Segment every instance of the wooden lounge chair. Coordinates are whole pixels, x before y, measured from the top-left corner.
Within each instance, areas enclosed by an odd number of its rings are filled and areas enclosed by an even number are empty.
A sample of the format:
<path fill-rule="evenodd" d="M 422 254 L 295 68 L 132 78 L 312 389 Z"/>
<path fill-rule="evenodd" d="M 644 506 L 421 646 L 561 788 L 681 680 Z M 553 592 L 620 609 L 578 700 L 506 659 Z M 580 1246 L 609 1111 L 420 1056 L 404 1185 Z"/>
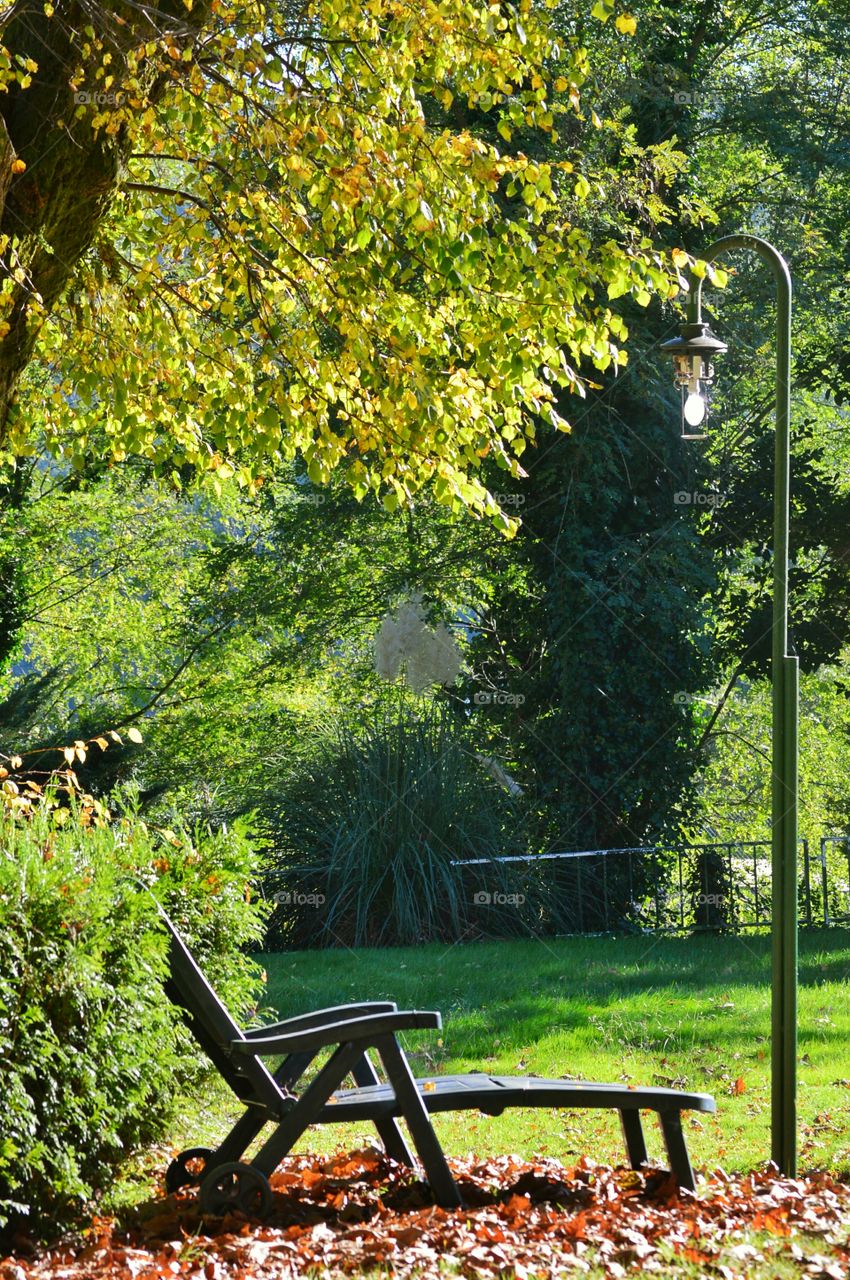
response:
<path fill-rule="evenodd" d="M 400 1011 L 392 1002 L 370 1002 L 329 1008 L 245 1032 L 238 1027 L 202 973 L 171 920 L 162 912 L 170 938 L 168 991 L 197 1041 L 246 1110 L 216 1150 L 195 1147 L 181 1152 L 167 1169 L 166 1189 L 199 1183 L 201 1210 L 216 1216 L 234 1208 L 262 1217 L 272 1204 L 268 1178 L 310 1124 L 372 1121 L 388 1155 L 414 1168 L 416 1162 L 398 1122 L 403 1118 L 436 1200 L 448 1209 L 463 1203 L 430 1120 L 430 1113 L 474 1109 L 496 1116 L 509 1107 L 611 1108 L 619 1111 L 630 1165 L 638 1169 L 648 1160 L 640 1111 L 658 1113 L 671 1169 L 682 1187 L 694 1189 L 694 1177 L 681 1124 L 682 1110 L 715 1111 L 711 1096 L 662 1088 L 631 1088 L 623 1085 L 469 1073 L 415 1080 L 396 1037 L 399 1031 L 442 1026 L 438 1012 Z M 334 1051 L 310 1082 L 297 1087 L 316 1055 L 328 1048 Z M 267 1123 L 275 1127 L 249 1163 L 241 1158 Z M 381 1082 L 370 1055 L 374 1052 L 383 1067 L 387 1082 Z M 281 1056 L 281 1064 L 271 1072 L 262 1059 Z M 354 1088 L 340 1088 L 349 1074 L 355 1080 Z"/>

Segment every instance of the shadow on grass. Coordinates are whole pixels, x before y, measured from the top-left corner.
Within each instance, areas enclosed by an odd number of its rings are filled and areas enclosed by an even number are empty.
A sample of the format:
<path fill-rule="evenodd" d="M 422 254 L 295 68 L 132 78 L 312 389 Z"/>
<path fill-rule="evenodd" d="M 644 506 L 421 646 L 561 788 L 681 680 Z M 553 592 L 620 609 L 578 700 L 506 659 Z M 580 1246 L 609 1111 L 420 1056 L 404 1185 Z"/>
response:
<path fill-rule="evenodd" d="M 379 950 L 278 953 L 262 957 L 269 976 L 268 1002 L 283 1016 L 356 999 L 395 999 L 403 1007 L 434 1007 L 443 1013 L 454 1053 L 491 1055 L 494 1044 L 527 1045 L 560 1035 L 584 1046 L 658 1053 L 711 1049 L 721 1040 L 734 1047 L 769 1029 L 770 937 L 762 936 L 697 936 L 692 938 L 610 937 L 476 943 L 448 948 L 436 946 Z M 845 982 L 850 976 L 850 931 L 814 930 L 800 934 L 801 999 L 818 986 Z M 822 1039 L 828 1039 L 831 1029 L 825 1021 Z"/>

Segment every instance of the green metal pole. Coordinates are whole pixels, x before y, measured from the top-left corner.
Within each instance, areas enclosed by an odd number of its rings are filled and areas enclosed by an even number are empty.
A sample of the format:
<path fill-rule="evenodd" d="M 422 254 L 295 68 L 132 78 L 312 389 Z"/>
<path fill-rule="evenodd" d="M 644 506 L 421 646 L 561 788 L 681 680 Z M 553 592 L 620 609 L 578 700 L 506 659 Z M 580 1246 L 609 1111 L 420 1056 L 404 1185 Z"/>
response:
<path fill-rule="evenodd" d="M 780 1118 L 772 1131 L 772 1158 L 782 1172 L 791 1177 L 796 1176 L 797 1154 L 797 983 L 798 965 L 797 784 L 799 744 L 799 666 L 797 657 L 785 655 L 783 660 L 784 738 L 780 785 L 776 789 L 782 793 L 784 805 L 781 834 L 782 852 L 780 856 L 784 866 L 782 920 L 774 923 L 774 965 L 782 964 L 781 1025 L 773 1039 L 772 1058 L 776 1064 L 776 1040 L 778 1035 L 782 1060 L 780 1071 L 781 1090 L 772 1085 L 772 1109 L 776 1109 Z"/>
<path fill-rule="evenodd" d="M 790 495 L 791 280 L 786 261 L 773 246 L 759 237 L 741 234 L 722 238 L 710 246 L 703 259 L 709 263 L 726 250 L 747 249 L 757 253 L 771 268 L 777 288 L 774 528 L 773 549 L 772 698 L 772 923 L 771 1152 L 773 1161 L 784 1175 L 795 1176 L 797 1155 L 796 1120 L 798 934 L 797 865 L 799 714 L 799 674 L 797 657 L 788 654 L 788 582 Z M 689 319 L 700 315 L 702 280 L 693 280 L 688 303 Z"/>

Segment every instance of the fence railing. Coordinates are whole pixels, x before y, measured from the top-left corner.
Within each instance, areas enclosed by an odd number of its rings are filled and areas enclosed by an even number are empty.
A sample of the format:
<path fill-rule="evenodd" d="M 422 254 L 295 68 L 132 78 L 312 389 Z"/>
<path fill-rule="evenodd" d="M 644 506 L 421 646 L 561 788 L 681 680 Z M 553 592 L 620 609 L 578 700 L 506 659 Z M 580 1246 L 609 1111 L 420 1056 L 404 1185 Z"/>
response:
<path fill-rule="evenodd" d="M 736 932 L 770 927 L 772 912 L 771 851 L 770 840 L 711 842 L 688 846 L 645 846 L 460 860 L 452 862 L 459 900 L 465 904 L 463 937 L 534 936 L 622 932 L 687 933 L 702 931 Z M 850 924 L 850 835 L 830 835 L 799 841 L 798 878 L 799 922 L 804 927 Z M 334 889 L 321 866 L 300 866 L 272 871 L 260 887 L 277 905 L 270 922 L 268 946 L 313 945 L 322 911 Z"/>
<path fill-rule="evenodd" d="M 635 928 L 663 932 L 691 932 L 697 930 L 745 930 L 769 927 L 772 916 L 771 841 L 764 841 L 711 842 L 683 847 L 659 846 L 561 852 L 493 860 L 509 875 L 514 896 L 522 895 L 526 884 L 525 901 L 534 900 L 560 932 L 583 933 Z M 798 901 L 800 925 L 811 927 L 850 922 L 850 836 L 824 836 L 815 851 L 806 837 L 799 841 Z M 486 878 L 491 859 L 459 860 L 454 865 L 458 874 L 475 882 Z"/>

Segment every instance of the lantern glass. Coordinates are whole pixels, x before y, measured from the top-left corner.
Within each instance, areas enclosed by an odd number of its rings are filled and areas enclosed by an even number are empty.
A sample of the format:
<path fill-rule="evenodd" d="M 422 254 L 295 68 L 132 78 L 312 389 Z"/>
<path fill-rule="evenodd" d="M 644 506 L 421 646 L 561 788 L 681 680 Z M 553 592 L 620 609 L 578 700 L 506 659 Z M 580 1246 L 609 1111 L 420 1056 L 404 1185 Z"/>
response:
<path fill-rule="evenodd" d="M 707 402 L 705 396 L 699 392 L 690 392 L 685 399 L 682 411 L 684 420 L 688 427 L 696 428 L 704 421 L 707 411 Z"/>
<path fill-rule="evenodd" d="M 681 353 L 674 356 L 675 380 L 681 391 L 681 417 L 682 425 L 681 438 L 687 440 L 700 440 L 705 438 L 705 432 L 695 430 L 700 427 L 707 417 L 709 400 L 708 387 L 714 376 L 713 366 L 697 353 Z"/>

